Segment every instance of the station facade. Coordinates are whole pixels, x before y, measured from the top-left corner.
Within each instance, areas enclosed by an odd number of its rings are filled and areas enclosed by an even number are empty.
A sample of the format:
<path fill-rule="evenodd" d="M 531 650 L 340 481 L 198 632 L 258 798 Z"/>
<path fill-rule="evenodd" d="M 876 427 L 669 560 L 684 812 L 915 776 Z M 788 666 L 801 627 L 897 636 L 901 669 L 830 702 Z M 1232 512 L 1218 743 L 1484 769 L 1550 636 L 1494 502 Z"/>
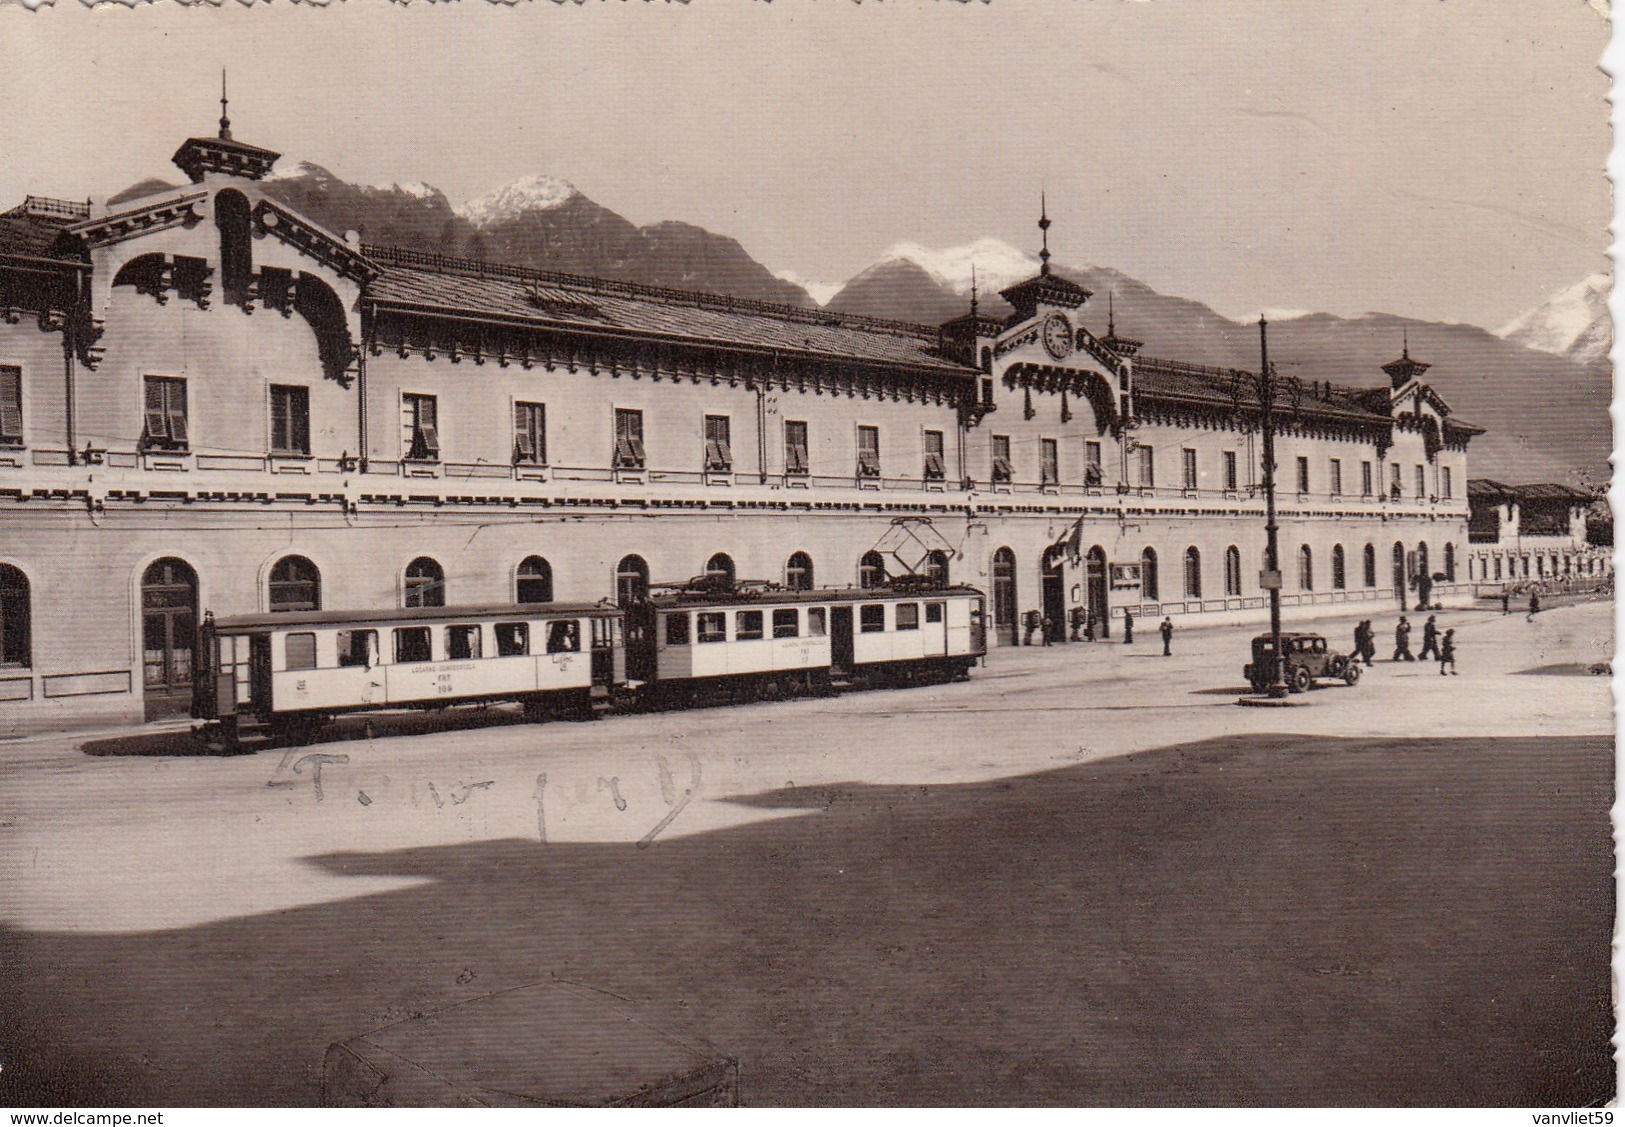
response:
<path fill-rule="evenodd" d="M 1598 501 L 1598 495 L 1557 483 L 1509 485 L 1492 479 L 1469 480 L 1468 579 L 1477 582 L 1554 584 L 1613 575 L 1612 546 L 1592 543 L 1587 518 Z"/>
<path fill-rule="evenodd" d="M 1048 269 L 1004 291 L 1011 317 L 977 312 L 927 327 L 368 246 L 322 228 L 261 190 L 278 154 L 233 140 L 224 124 L 219 136 L 186 140 L 174 158 L 191 183 L 106 209 L 31 197 L 0 222 L 0 732 L 184 713 L 189 698 L 191 638 L 201 614 L 515 601 L 629 599 L 655 583 L 711 572 L 796 586 L 865 586 L 902 571 L 932 572 L 988 593 L 990 642 L 1015 643 L 1030 610 L 1062 637 L 1076 607 L 1113 638 L 1124 617 L 1243 622 L 1266 616 L 1259 382 L 1255 374 L 1156 359 L 1113 329 L 1099 338 L 1077 321 L 1090 293 Z M 1466 597 L 1467 445 L 1479 429 L 1454 418 L 1407 351 L 1375 389 L 1287 379 L 1274 395 L 1283 602 L 1289 616 L 1345 601 L 1398 609 L 1430 575 L 1433 600 Z"/>

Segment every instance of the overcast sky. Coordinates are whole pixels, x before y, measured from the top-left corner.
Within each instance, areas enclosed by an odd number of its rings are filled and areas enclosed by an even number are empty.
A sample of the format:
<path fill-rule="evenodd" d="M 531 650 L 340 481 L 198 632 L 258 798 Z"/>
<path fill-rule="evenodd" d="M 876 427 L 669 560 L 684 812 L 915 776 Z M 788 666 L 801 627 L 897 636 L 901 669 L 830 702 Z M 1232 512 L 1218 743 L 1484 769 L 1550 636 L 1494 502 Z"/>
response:
<path fill-rule="evenodd" d="M 900 240 L 947 248 L 987 234 L 1035 250 L 1038 191 L 1047 190 L 1058 260 L 1110 266 L 1238 317 L 1272 306 L 1352 314 L 1372 309 L 1494 326 L 1607 264 L 1607 78 L 1596 68 L 1608 28 L 1584 0 L 993 0 L 988 4 L 933 0 L 694 0 L 690 3 L 440 4 L 353 0 L 331 6 L 85 8 L 65 0 L 53 10 L 0 9 L 0 207 L 25 195 L 104 196 L 148 175 L 179 176 L 167 160 L 183 137 L 214 130 L 219 65 L 229 66 L 235 136 L 364 182 L 427 180 L 457 203 L 532 172 L 558 176 L 637 223 L 680 218 L 735 237 L 766 266 L 822 282 L 847 279 Z"/>

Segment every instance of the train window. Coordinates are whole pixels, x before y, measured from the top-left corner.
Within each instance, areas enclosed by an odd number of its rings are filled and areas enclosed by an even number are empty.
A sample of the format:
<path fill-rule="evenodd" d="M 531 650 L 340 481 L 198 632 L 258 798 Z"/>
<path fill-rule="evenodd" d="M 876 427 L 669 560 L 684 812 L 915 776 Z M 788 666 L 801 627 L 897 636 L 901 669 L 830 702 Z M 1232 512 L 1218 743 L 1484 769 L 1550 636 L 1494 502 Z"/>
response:
<path fill-rule="evenodd" d="M 446 647 L 449 660 L 468 660 L 479 659 L 482 655 L 482 633 L 480 625 L 453 625 L 446 628 Z"/>
<path fill-rule="evenodd" d="M 378 649 L 377 644 L 377 632 L 373 630 L 344 630 L 337 633 L 338 664 L 342 667 L 357 666 L 370 666 L 376 662 Z"/>
<path fill-rule="evenodd" d="M 515 656 L 524 656 L 528 654 L 528 624 L 520 622 L 518 623 L 496 623 L 494 628 L 498 657 Z"/>
<path fill-rule="evenodd" d="M 820 607 L 807 608 L 807 635 L 814 637 L 821 637 L 826 635 L 826 608 Z"/>
<path fill-rule="evenodd" d="M 292 670 L 313 669 L 317 667 L 316 648 L 316 635 L 312 633 L 289 633 L 286 637 L 286 668 Z"/>
<path fill-rule="evenodd" d="M 547 653 L 560 653 L 579 652 L 581 647 L 579 625 L 575 620 L 548 622 Z"/>
<path fill-rule="evenodd" d="M 687 612 L 669 614 L 665 621 L 665 640 L 667 645 L 676 646 L 687 646 L 690 642 L 690 620 Z"/>
<path fill-rule="evenodd" d="M 925 604 L 925 619 L 927 623 L 941 623 L 944 619 L 945 604 L 940 602 L 934 602 Z"/>
<path fill-rule="evenodd" d="M 431 641 L 431 632 L 429 627 L 411 627 L 394 629 L 395 662 L 400 663 L 427 662 L 432 660 Z"/>
<path fill-rule="evenodd" d="M 772 622 L 773 628 L 773 638 L 799 637 L 798 611 L 794 608 L 774 609 Z"/>
<path fill-rule="evenodd" d="M 909 603 L 903 603 L 896 606 L 895 614 L 896 618 L 896 629 L 900 631 L 907 630 L 917 630 L 919 626 L 919 604 Z"/>
<path fill-rule="evenodd" d="M 761 639 L 764 635 L 763 612 L 759 610 L 741 610 L 736 613 L 736 640 L 752 640 Z"/>
<path fill-rule="evenodd" d="M 885 608 L 883 604 L 868 604 L 860 607 L 860 632 L 864 633 L 883 632 L 885 628 Z"/>
<path fill-rule="evenodd" d="M 724 612 L 700 612 L 696 615 L 697 641 L 703 643 L 724 642 L 726 638 L 726 616 Z"/>

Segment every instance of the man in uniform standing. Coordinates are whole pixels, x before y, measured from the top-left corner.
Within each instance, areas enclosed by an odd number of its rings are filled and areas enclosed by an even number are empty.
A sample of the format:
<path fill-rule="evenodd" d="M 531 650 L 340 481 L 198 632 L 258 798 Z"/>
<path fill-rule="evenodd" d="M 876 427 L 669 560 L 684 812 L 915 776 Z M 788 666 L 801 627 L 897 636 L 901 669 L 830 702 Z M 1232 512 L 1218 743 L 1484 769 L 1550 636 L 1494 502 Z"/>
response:
<path fill-rule="evenodd" d="M 1171 640 L 1174 628 L 1169 617 L 1165 616 L 1159 628 L 1163 645 L 1163 656 L 1171 656 Z"/>

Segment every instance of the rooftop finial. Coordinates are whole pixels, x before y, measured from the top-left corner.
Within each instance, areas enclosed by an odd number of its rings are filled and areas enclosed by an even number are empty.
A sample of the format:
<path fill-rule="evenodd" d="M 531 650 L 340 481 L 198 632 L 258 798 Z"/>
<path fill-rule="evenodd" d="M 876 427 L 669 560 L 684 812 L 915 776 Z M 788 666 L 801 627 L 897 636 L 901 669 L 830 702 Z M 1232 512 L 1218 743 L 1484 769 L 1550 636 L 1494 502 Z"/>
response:
<path fill-rule="evenodd" d="M 226 69 L 222 66 L 222 93 L 220 101 L 222 108 L 222 113 L 219 123 L 219 139 L 224 140 L 232 140 L 228 112 L 228 104 L 226 78 Z"/>
<path fill-rule="evenodd" d="M 1047 200 L 1046 195 L 1041 189 L 1041 217 L 1038 223 L 1042 237 L 1042 248 L 1040 253 L 1041 265 L 1040 272 L 1041 276 L 1047 276 L 1050 271 L 1049 265 L 1050 253 L 1047 246 L 1047 232 L 1051 222 L 1047 216 Z"/>
<path fill-rule="evenodd" d="M 978 293 L 976 269 L 974 262 L 971 265 L 970 313 L 975 316 L 978 310 Z"/>
<path fill-rule="evenodd" d="M 1108 291 L 1108 338 L 1115 338 L 1114 303 L 1114 298 L 1115 290 L 1113 289 Z"/>
<path fill-rule="evenodd" d="M 1408 360 L 1408 326 L 1402 327 L 1402 343 L 1403 341 L 1402 357 Z"/>

